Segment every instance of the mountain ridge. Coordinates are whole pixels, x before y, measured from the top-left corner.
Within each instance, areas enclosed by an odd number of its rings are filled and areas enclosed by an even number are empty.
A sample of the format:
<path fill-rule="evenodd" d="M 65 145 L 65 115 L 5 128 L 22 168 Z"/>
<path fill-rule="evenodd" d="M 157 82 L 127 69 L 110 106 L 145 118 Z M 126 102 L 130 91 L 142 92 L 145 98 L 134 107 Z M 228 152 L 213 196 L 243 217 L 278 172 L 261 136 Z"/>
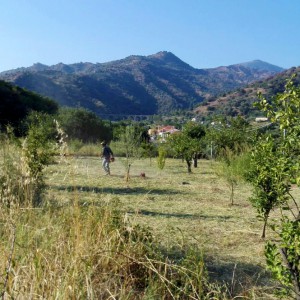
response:
<path fill-rule="evenodd" d="M 260 92 L 268 101 L 272 101 L 272 98 L 278 94 L 284 92 L 285 85 L 290 78 L 294 75 L 293 82 L 296 86 L 300 86 L 300 67 L 293 67 L 283 71 L 263 80 L 258 81 L 224 94 L 209 98 L 194 109 L 195 113 L 202 116 L 210 116 L 222 114 L 233 116 L 239 115 L 248 116 L 255 116 L 263 114 L 253 107 L 253 103 L 259 101 L 258 95 Z"/>
<path fill-rule="evenodd" d="M 19 86 L 56 100 L 59 104 L 74 107 L 82 106 L 98 114 L 158 114 L 169 113 L 173 110 L 190 109 L 213 95 L 231 90 L 261 79 L 267 78 L 279 72 L 275 70 L 253 68 L 249 61 L 247 66 L 240 64 L 207 69 L 196 69 L 183 61 L 172 53 L 167 51 L 162 51 L 148 56 L 132 55 L 119 60 L 103 63 L 81 63 L 68 64 L 60 63 L 50 66 L 39 63 L 27 68 L 21 68 L 0 72 L 0 79 L 9 81 Z M 273 65 L 263 62 L 265 66 Z"/>
<path fill-rule="evenodd" d="M 257 59 L 245 62 L 239 63 L 234 64 L 226 66 L 221 66 L 210 68 L 195 68 L 181 60 L 175 55 L 171 52 L 165 51 L 161 51 L 147 56 L 137 55 L 131 55 L 121 59 L 117 60 L 100 63 L 82 62 L 67 64 L 60 62 L 56 64 L 52 65 L 48 65 L 38 62 L 34 63 L 32 66 L 26 67 L 21 67 L 14 69 L 7 70 L 0 72 L 0 76 L 7 75 L 5 74 L 26 71 L 35 71 L 54 70 L 58 71 L 65 67 L 81 72 L 84 68 L 86 72 L 87 67 L 90 67 L 99 65 L 103 65 L 126 61 L 130 59 L 134 59 L 153 58 L 163 62 L 170 61 L 175 61 L 190 68 L 201 70 L 209 70 L 221 68 L 234 67 L 241 66 L 248 67 L 252 69 L 264 70 L 266 71 L 270 70 L 278 72 L 284 71 L 285 69 L 281 67 L 277 66 L 261 60 Z"/>

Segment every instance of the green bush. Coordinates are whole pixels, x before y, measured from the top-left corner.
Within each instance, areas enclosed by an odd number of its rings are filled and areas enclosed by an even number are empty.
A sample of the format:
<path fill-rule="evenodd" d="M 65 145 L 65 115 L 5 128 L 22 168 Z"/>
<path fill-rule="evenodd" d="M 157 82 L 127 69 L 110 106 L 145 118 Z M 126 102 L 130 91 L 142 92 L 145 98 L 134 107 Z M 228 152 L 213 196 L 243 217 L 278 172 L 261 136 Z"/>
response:
<path fill-rule="evenodd" d="M 94 113 L 85 109 L 81 108 L 60 108 L 57 118 L 61 126 L 71 140 L 76 139 L 80 140 L 85 143 L 88 142 L 95 142 L 104 140 L 109 142 L 112 138 L 112 130 L 108 124 L 103 121 Z"/>

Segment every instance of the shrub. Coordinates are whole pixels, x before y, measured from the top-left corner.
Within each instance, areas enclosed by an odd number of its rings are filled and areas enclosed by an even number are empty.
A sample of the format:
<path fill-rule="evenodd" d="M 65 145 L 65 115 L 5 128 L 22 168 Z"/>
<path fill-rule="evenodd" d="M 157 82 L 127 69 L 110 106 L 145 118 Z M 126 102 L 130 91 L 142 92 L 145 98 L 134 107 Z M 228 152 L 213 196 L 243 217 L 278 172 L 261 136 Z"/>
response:
<path fill-rule="evenodd" d="M 165 165 L 166 158 L 167 152 L 165 148 L 166 147 L 160 146 L 158 150 L 157 164 L 159 169 L 162 170 L 164 169 Z"/>

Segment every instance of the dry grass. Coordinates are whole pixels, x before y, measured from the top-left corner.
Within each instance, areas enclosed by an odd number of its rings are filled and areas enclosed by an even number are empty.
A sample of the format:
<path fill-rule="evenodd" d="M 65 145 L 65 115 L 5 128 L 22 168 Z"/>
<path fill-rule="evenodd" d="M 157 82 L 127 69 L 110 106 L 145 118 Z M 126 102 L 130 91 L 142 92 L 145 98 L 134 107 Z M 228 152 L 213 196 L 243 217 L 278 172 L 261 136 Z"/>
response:
<path fill-rule="evenodd" d="M 2 255 L 0 259 L 0 296 L 4 299 L 150 299 L 276 299 L 274 292 L 275 285 L 265 271 L 264 242 L 260 237 L 262 226 L 248 200 L 252 190 L 244 183 L 240 183 L 235 192 L 234 205 L 230 205 L 230 191 L 225 181 L 216 175 L 217 162 L 202 159 L 189 175 L 185 163 L 176 159 L 167 159 L 165 168 L 159 171 L 155 159 L 136 160 L 131 168 L 131 177 L 129 182 L 124 181 L 125 170 L 121 157 L 111 164 L 111 176 L 105 176 L 102 170 L 100 157 L 67 157 L 46 168 L 46 205 L 40 208 L 14 206 L 9 209 L 2 206 L 0 212 L 1 233 L 0 251 Z M 19 196 L 7 189 L 8 195 Z M 205 268 L 208 273 L 208 283 Z"/>
<path fill-rule="evenodd" d="M 166 249 L 173 249 L 173 255 L 176 260 L 176 244 L 179 248 L 190 247 L 195 244 L 203 249 L 204 257 L 211 280 L 228 283 L 233 293 L 248 294 L 250 290 L 254 291 L 252 299 L 275 299 L 272 295 L 272 284 L 268 275 L 264 270 L 265 262 L 263 253 L 264 241 L 260 239 L 262 223 L 257 220 L 255 211 L 247 200 L 251 193 L 250 187 L 241 183 L 235 193 L 234 205 L 230 206 L 230 192 L 224 181 L 216 176 L 214 169 L 215 162 L 204 160 L 200 162 L 191 175 L 187 174 L 186 165 L 179 160 L 167 159 L 165 169 L 161 171 L 156 167 L 156 161 L 152 159 L 152 166 L 149 160 L 138 160 L 132 165 L 129 186 L 125 183 L 124 178 L 125 170 L 119 157 L 111 166 L 112 176 L 105 176 L 101 168 L 101 159 L 96 157 L 69 158 L 62 164 L 51 165 L 47 170 L 47 192 L 49 203 L 55 202 L 60 205 L 67 205 L 76 201 L 81 205 L 112 203 L 117 201 L 131 223 L 150 226 L 155 237 L 160 240 Z M 142 172 L 146 174 L 145 178 L 139 176 Z M 179 253 L 177 259 L 181 259 Z"/>

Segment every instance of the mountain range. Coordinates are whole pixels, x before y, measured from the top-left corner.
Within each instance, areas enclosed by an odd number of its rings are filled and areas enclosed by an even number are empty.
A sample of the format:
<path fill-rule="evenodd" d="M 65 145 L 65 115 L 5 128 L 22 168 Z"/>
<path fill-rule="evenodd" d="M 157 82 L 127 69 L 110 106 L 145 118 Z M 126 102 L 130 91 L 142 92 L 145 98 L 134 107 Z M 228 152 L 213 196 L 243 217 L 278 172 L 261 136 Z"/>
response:
<path fill-rule="evenodd" d="M 39 63 L 27 68 L 21 68 L 0 72 L 0 79 L 7 81 L 26 89 L 55 100 L 62 106 L 79 107 L 84 107 L 99 115 L 108 114 L 139 114 L 143 115 L 164 114 L 169 114 L 173 111 L 180 110 L 190 110 L 225 93 L 244 87 L 255 82 L 267 79 L 285 70 L 277 66 L 258 60 L 233 65 L 207 69 L 197 69 L 184 62 L 171 52 L 162 51 L 152 55 L 146 56 L 133 55 L 123 59 L 104 63 L 83 63 L 67 64 L 61 63 L 50 66 Z"/>
<path fill-rule="evenodd" d="M 198 114 L 204 118 L 210 115 L 228 115 L 233 116 L 240 115 L 248 117 L 249 116 L 256 116 L 261 115 L 261 112 L 254 108 L 253 103 L 259 100 L 258 95 L 259 93 L 265 97 L 268 101 L 272 101 L 272 98 L 278 94 L 284 92 L 285 86 L 288 80 L 292 78 L 293 75 L 297 75 L 292 80 L 295 86 L 300 86 L 300 67 L 292 67 L 292 68 L 276 74 L 263 80 L 256 81 L 241 88 L 238 88 L 234 90 L 217 96 L 213 96 L 202 102 L 199 106 L 194 109 L 194 113 Z"/>

